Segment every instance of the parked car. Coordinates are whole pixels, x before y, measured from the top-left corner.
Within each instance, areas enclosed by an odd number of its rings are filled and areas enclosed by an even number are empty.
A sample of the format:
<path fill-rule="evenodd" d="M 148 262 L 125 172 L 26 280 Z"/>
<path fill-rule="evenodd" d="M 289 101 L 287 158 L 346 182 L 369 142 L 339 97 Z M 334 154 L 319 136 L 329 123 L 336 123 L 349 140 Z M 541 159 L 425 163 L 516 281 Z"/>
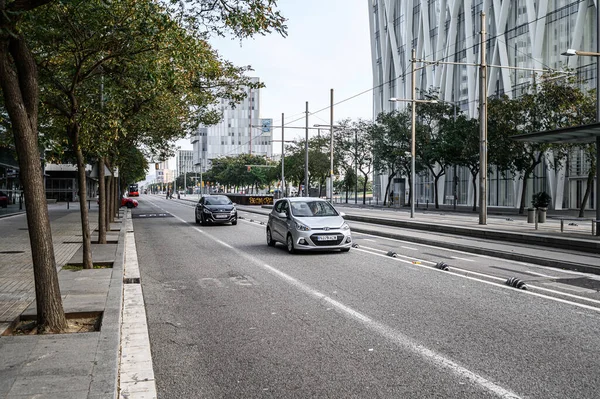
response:
<path fill-rule="evenodd" d="M 235 205 L 226 195 L 205 195 L 200 199 L 195 208 L 195 220 L 196 224 L 206 225 L 208 223 L 230 223 L 233 225 L 237 225 L 237 210 Z"/>
<path fill-rule="evenodd" d="M 134 208 L 138 206 L 138 201 L 128 197 L 122 197 L 121 202 L 121 207 L 124 206 L 125 206 L 128 208 Z"/>
<path fill-rule="evenodd" d="M 6 193 L 0 191 L 0 207 L 5 208 L 7 208 L 9 200 L 8 201 L 8 197 Z"/>
<path fill-rule="evenodd" d="M 339 213 L 328 201 L 319 198 L 303 197 L 291 197 L 278 200 L 274 205 L 270 214 L 266 230 L 267 245 L 274 246 L 278 242 L 284 243 L 289 253 L 293 253 L 299 250 L 331 250 L 338 249 L 344 252 L 349 251 L 352 245 L 350 226 L 343 219 L 343 213 Z"/>

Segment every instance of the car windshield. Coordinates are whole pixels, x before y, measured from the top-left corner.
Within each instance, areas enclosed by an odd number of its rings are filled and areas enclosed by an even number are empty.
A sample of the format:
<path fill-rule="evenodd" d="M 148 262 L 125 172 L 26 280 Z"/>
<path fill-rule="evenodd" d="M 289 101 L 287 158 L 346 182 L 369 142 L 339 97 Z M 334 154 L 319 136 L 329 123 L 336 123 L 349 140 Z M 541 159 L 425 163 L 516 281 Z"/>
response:
<path fill-rule="evenodd" d="M 300 217 L 317 217 L 338 216 L 337 212 L 328 202 L 322 201 L 304 201 L 300 202 L 291 202 L 292 215 Z"/>
<path fill-rule="evenodd" d="M 231 200 L 227 197 L 223 196 L 214 196 L 216 197 L 205 198 L 204 204 L 207 205 L 228 205 L 232 204 Z"/>

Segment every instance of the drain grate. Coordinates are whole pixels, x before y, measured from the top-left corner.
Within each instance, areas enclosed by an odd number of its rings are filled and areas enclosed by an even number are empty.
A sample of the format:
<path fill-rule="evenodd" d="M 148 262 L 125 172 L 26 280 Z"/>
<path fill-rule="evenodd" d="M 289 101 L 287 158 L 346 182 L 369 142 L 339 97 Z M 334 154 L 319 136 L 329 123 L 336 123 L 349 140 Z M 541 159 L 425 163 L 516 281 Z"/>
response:
<path fill-rule="evenodd" d="M 138 277 L 132 277 L 130 278 L 124 278 L 123 281 L 124 284 L 140 284 L 140 278 Z"/>
<path fill-rule="evenodd" d="M 575 286 L 580 288 L 584 288 L 593 290 L 600 291 L 600 280 L 588 279 L 590 278 L 583 277 L 579 278 L 571 278 L 555 279 L 554 282 Z"/>
<path fill-rule="evenodd" d="M 22 254 L 26 252 L 22 251 L 12 251 L 8 250 L 10 251 L 0 251 L 0 254 Z"/>

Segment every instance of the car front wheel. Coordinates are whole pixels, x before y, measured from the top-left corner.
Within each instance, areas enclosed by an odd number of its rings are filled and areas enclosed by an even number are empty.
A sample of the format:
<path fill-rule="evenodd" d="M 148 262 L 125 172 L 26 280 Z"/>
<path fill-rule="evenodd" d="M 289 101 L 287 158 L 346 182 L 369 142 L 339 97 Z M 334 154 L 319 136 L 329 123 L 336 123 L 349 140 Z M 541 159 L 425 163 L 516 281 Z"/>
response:
<path fill-rule="evenodd" d="M 267 228 L 266 233 L 267 241 L 267 245 L 270 246 L 275 246 L 276 242 L 273 240 L 270 228 Z"/>
<path fill-rule="evenodd" d="M 288 253 L 293 254 L 295 253 L 294 243 L 293 238 L 291 234 L 288 234 L 286 242 L 287 246 Z"/>

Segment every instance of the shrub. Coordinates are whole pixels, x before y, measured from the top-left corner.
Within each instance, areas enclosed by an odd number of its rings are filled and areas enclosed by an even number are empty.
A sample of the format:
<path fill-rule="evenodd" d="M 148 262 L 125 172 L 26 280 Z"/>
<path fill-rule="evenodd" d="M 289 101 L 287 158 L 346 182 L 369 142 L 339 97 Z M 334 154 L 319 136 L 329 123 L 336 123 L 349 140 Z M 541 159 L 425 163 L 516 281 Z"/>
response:
<path fill-rule="evenodd" d="M 541 192 L 535 193 L 532 197 L 532 204 L 534 208 L 546 208 L 550 205 L 551 201 L 551 196 L 545 192 Z"/>

